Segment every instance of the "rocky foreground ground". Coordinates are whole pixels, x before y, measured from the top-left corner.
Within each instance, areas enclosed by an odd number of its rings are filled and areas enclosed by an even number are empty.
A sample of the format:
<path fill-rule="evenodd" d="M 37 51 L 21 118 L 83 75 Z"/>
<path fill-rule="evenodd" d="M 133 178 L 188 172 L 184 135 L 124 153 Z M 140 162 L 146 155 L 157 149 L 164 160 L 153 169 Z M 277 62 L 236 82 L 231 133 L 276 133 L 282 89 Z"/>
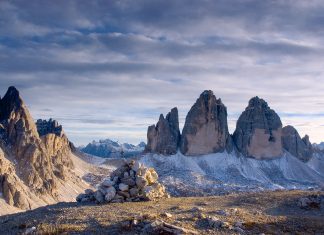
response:
<path fill-rule="evenodd" d="M 319 204 L 309 204 L 307 208 L 301 208 L 300 199 L 309 197 L 311 195 L 316 195 L 320 198 L 324 198 L 324 192 L 296 191 L 277 191 L 272 192 L 248 193 L 209 197 L 168 198 L 158 201 L 115 203 L 96 205 L 96 204 L 62 203 L 37 209 L 27 212 L 0 217 L 0 234 L 131 234 L 158 234 L 178 234 L 308 234 L 324 234 L 324 200 Z"/>

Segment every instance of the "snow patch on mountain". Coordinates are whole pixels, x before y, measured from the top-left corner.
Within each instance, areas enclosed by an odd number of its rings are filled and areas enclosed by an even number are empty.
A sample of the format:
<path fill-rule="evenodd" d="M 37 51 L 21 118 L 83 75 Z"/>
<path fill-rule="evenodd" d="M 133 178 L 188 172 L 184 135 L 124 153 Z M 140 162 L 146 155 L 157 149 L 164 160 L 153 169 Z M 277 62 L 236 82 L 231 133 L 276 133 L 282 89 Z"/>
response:
<path fill-rule="evenodd" d="M 311 158 L 309 162 L 307 162 L 307 165 L 318 173 L 322 175 L 323 177 L 324 175 L 324 154 L 316 153 L 315 153 L 312 158 Z"/>
<path fill-rule="evenodd" d="M 201 156 L 185 156 L 180 153 L 170 156 L 165 156 L 154 154 L 146 154 L 139 160 L 146 165 L 155 168 L 159 174 L 161 181 L 168 189 L 171 194 L 176 195 L 185 195 L 189 196 L 208 195 L 222 194 L 234 191 L 240 191 L 274 189 L 302 189 L 324 187 L 324 176 L 317 168 L 312 166 L 317 164 L 317 162 L 306 164 L 286 152 L 279 158 L 268 160 L 259 160 L 251 158 L 242 157 L 238 157 L 234 154 L 218 153 Z M 322 161 L 323 159 L 315 161 Z"/>

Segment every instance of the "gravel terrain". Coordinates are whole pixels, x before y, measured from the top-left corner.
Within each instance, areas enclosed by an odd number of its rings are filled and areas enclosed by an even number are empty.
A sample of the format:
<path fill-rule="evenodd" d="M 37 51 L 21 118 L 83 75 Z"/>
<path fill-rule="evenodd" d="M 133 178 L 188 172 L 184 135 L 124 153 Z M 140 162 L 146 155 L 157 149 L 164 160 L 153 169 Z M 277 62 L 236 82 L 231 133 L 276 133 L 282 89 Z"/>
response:
<path fill-rule="evenodd" d="M 307 209 L 302 209 L 297 205 L 300 198 L 315 194 L 324 197 L 324 192 L 306 191 L 267 191 L 255 193 L 242 193 L 223 196 L 201 197 L 184 197 L 165 199 L 158 201 L 108 204 L 100 205 L 93 204 L 61 203 L 36 209 L 31 211 L 0 217 L 0 234 L 21 234 L 32 231 L 30 234 L 144 234 L 145 227 L 149 226 L 151 222 L 158 221 L 174 226 L 183 228 L 182 233 L 195 234 L 313 234 L 324 234 L 324 199 L 319 207 Z M 223 226 L 218 227 L 210 225 L 210 220 L 216 218 L 222 222 Z M 163 234 L 173 234 L 163 231 Z"/>

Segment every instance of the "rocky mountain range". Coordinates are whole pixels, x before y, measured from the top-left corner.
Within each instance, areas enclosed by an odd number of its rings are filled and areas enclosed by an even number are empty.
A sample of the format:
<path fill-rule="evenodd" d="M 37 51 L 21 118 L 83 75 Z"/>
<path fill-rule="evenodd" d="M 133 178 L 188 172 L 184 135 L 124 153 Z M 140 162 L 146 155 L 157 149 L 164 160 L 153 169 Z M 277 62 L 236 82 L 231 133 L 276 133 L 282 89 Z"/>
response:
<path fill-rule="evenodd" d="M 324 152 L 320 145 L 312 145 L 308 136 L 301 138 L 296 129 L 291 126 L 283 127 L 280 118 L 262 98 L 255 97 L 250 100 L 247 107 L 240 116 L 233 134 L 229 134 L 227 119 L 227 109 L 223 102 L 210 91 L 204 91 L 199 97 L 188 113 L 181 133 L 179 126 L 178 108 L 173 108 L 165 117 L 161 114 L 156 125 L 149 126 L 147 134 L 147 145 L 140 143 L 139 145 L 123 144 L 107 139 L 93 142 L 82 148 L 76 149 L 67 137 L 61 125 L 53 119 L 34 121 L 28 109 L 16 88 L 10 87 L 0 102 L 0 214 L 33 208 L 62 201 L 73 201 L 77 195 L 90 188 L 81 178 L 86 179 L 93 185 L 101 181 L 102 176 L 118 167 L 121 157 L 135 157 L 141 162 L 156 169 L 163 183 L 172 195 L 194 195 L 215 194 L 225 191 L 264 188 L 299 188 L 324 186 Z M 79 150 L 90 155 L 82 154 Z M 101 157 L 96 159 L 93 155 Z"/>
<path fill-rule="evenodd" d="M 127 158 L 129 157 L 133 157 L 143 152 L 144 149 L 146 145 L 143 141 L 137 145 L 126 143 L 121 144 L 116 141 L 115 141 L 108 139 L 104 139 L 106 140 L 93 141 L 85 146 L 86 147 L 80 147 L 79 150 L 84 153 L 104 158 L 119 158 L 123 157 Z"/>
<path fill-rule="evenodd" d="M 221 99 L 217 99 L 212 91 L 204 91 L 199 97 L 187 115 L 183 129 L 178 143 L 172 134 L 179 129 L 172 129 L 172 125 L 161 125 L 162 121 L 166 123 L 162 114 L 156 126 L 149 126 L 147 134 L 148 143 L 155 143 L 146 149 L 146 154 L 141 159 L 142 163 L 155 168 L 160 176 L 161 181 L 172 195 L 188 195 L 192 196 L 203 195 L 212 195 L 236 191 L 247 191 L 265 189 L 291 189 L 324 188 L 324 152 L 319 145 L 312 145 L 307 135 L 302 138 L 293 126 L 283 126 L 279 116 L 274 110 L 270 108 L 266 101 L 258 97 L 254 97 L 249 101 L 247 106 L 238 119 L 234 133 L 229 135 L 227 120 L 227 110 Z M 167 131 L 160 126 L 167 126 Z M 178 119 L 171 122 L 178 123 Z"/>
<path fill-rule="evenodd" d="M 71 149 L 71 145 L 61 126 L 55 120 L 39 120 L 35 123 L 18 91 L 15 87 L 10 87 L 5 95 L 0 101 L 0 188 L 1 198 L 0 207 L 3 213 L 7 207 L 13 207 L 21 209 L 29 209 L 63 200 L 67 200 L 67 197 L 73 198 L 72 195 L 65 197 L 63 190 L 75 195 L 71 191 L 77 191 L 86 186 L 73 171 L 75 166 L 72 160 L 73 156 Z"/>
<path fill-rule="evenodd" d="M 301 138 L 296 129 L 291 126 L 287 126 L 283 127 L 280 118 L 276 112 L 269 107 L 266 101 L 258 97 L 254 97 L 249 101 L 248 105 L 238 119 L 234 133 L 231 135 L 228 130 L 227 115 L 227 109 L 220 99 L 216 98 L 212 91 L 206 89 L 199 97 L 188 113 L 185 122 L 181 135 L 179 129 L 178 110 L 174 107 L 165 120 L 162 113 L 157 124 L 149 127 L 147 133 L 147 138 L 148 144 L 146 148 L 146 152 L 167 155 L 171 155 L 180 151 L 183 155 L 190 156 L 204 155 L 214 153 L 220 153 L 225 152 L 230 153 L 234 152 L 240 155 L 256 159 L 271 159 L 282 157 L 284 152 L 288 152 L 295 157 L 302 161 L 306 162 L 310 160 L 314 152 L 314 148 L 310 142 L 308 136 Z"/>

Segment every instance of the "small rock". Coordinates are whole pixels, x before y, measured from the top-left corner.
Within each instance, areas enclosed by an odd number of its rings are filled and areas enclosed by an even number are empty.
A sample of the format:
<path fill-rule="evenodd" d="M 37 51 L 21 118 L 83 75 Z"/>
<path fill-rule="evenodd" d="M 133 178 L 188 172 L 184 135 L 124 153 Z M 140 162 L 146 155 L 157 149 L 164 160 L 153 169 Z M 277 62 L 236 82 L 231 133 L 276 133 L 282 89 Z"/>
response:
<path fill-rule="evenodd" d="M 131 227 L 132 223 L 132 221 L 127 221 L 129 220 L 125 221 L 122 221 L 120 224 L 121 227 L 125 229 L 129 229 Z"/>
<path fill-rule="evenodd" d="M 146 179 L 142 176 L 138 176 L 136 179 L 136 184 L 138 187 L 139 188 L 143 188 L 148 185 L 148 183 Z"/>
<path fill-rule="evenodd" d="M 119 186 L 118 186 L 121 191 L 128 191 L 129 190 L 129 186 L 123 183 L 120 183 Z"/>
<path fill-rule="evenodd" d="M 224 210 L 217 210 L 215 213 L 218 215 L 224 216 L 228 216 L 229 214 Z"/>
<path fill-rule="evenodd" d="M 167 218 L 172 218 L 173 217 L 172 214 L 166 212 L 161 215 Z"/>
<path fill-rule="evenodd" d="M 110 187 L 114 185 L 115 183 L 116 182 L 109 180 L 111 179 L 107 179 L 105 180 L 100 184 L 105 187 Z"/>
<path fill-rule="evenodd" d="M 243 227 L 243 223 L 239 221 L 238 221 L 234 223 L 234 227 L 237 227 L 242 228 Z"/>
<path fill-rule="evenodd" d="M 118 175 L 117 177 L 116 175 L 113 179 L 114 184 L 116 184 L 119 179 Z"/>
<path fill-rule="evenodd" d="M 86 189 L 85 192 L 85 194 L 93 194 L 95 192 L 91 189 Z"/>
<path fill-rule="evenodd" d="M 234 227 L 233 230 L 234 231 L 240 234 L 245 234 L 245 232 L 242 228 L 238 227 Z"/>
<path fill-rule="evenodd" d="M 224 222 L 220 220 L 216 217 L 207 217 L 207 221 L 210 227 L 215 228 L 219 228 L 223 227 Z"/>
<path fill-rule="evenodd" d="M 177 226 L 170 224 L 160 220 L 156 220 L 146 225 L 142 231 L 141 234 L 172 234 L 176 235 L 181 234 L 198 234 L 197 232 L 190 230 Z"/>
<path fill-rule="evenodd" d="M 121 196 L 126 198 L 130 198 L 130 194 L 128 192 L 124 191 L 118 191 L 117 194 Z"/>
<path fill-rule="evenodd" d="M 103 203 L 105 200 L 105 195 L 99 190 L 97 191 L 96 191 L 94 195 L 95 195 L 95 198 L 98 203 Z"/>
<path fill-rule="evenodd" d="M 121 181 L 121 183 L 125 184 L 132 187 L 133 186 L 137 185 L 136 184 L 135 180 L 129 177 L 125 178 L 124 177 Z"/>
<path fill-rule="evenodd" d="M 139 190 L 136 188 L 131 188 L 129 191 L 131 197 L 135 197 L 138 196 Z"/>
<path fill-rule="evenodd" d="M 228 222 L 224 222 L 224 220 L 221 226 L 223 228 L 231 228 L 230 224 Z"/>
<path fill-rule="evenodd" d="M 111 187 L 106 190 L 105 199 L 108 203 L 110 201 L 115 197 L 116 193 L 116 189 L 113 187 Z"/>
<path fill-rule="evenodd" d="M 205 209 L 201 207 L 194 207 L 190 210 L 193 212 L 203 212 Z"/>
<path fill-rule="evenodd" d="M 136 172 L 142 167 L 142 164 L 140 162 L 136 161 L 132 167 L 132 170 Z"/>
<path fill-rule="evenodd" d="M 129 177 L 129 173 L 128 172 L 124 172 L 124 178 L 128 178 Z"/>

